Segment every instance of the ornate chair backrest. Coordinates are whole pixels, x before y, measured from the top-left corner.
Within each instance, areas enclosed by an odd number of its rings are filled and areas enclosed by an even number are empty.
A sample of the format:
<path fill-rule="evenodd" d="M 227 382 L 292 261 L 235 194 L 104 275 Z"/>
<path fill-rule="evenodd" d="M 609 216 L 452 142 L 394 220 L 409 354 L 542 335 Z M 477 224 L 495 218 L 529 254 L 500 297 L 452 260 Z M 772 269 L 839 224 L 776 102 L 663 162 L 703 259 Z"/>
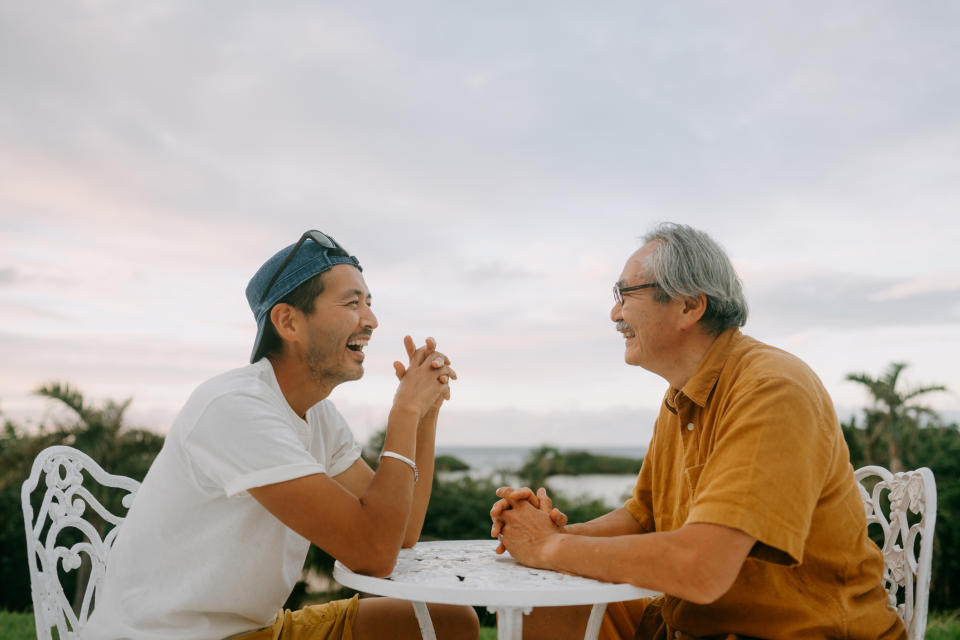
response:
<path fill-rule="evenodd" d="M 26 535 L 32 596 L 38 640 L 50 640 L 52 627 L 56 627 L 59 640 L 76 639 L 85 624 L 92 609 L 95 592 L 103 580 L 108 552 L 139 487 L 139 482 L 130 478 L 108 474 L 86 454 L 67 446 L 53 446 L 41 451 L 35 459 L 30 476 L 22 485 L 21 495 Z M 58 564 L 66 575 L 82 566 L 81 554 L 86 554 L 90 563 L 89 578 L 85 586 L 78 582 L 77 589 L 84 589 L 79 610 L 74 611 L 61 583 Z M 90 486 L 96 483 L 105 487 L 115 487 L 121 495 L 122 513 L 115 515 L 91 492 Z M 43 478 L 45 486 L 36 516 L 30 499 Z M 89 477 L 88 486 L 84 486 L 84 471 Z"/>
<path fill-rule="evenodd" d="M 932 471 L 925 467 L 895 474 L 880 466 L 867 466 L 854 471 L 865 507 L 868 525 L 879 525 L 883 533 L 882 551 L 885 562 L 883 580 L 891 606 L 895 607 L 908 630 L 909 640 L 921 640 L 925 633 L 932 560 L 933 537 L 937 505 L 935 480 Z M 882 497 L 889 501 L 889 515 L 883 508 Z M 867 491 L 874 478 L 880 479 Z M 909 518 L 908 511 L 918 515 Z M 916 545 L 919 536 L 919 553 Z"/>

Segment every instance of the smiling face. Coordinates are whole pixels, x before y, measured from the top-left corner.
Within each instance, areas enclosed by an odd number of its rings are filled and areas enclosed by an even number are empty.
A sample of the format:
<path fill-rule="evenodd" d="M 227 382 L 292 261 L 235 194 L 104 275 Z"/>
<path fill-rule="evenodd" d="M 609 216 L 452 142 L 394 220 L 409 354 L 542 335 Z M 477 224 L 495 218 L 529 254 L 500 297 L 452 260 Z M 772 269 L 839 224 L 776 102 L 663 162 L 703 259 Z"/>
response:
<path fill-rule="evenodd" d="M 623 304 L 615 303 L 611 311 L 611 318 L 625 337 L 625 363 L 638 366 L 665 377 L 677 356 L 677 342 L 680 336 L 677 324 L 677 312 L 684 306 L 681 301 L 674 300 L 664 303 L 655 300 L 656 288 L 647 288 L 623 294 Z M 656 246 L 650 243 L 634 253 L 626 263 L 617 284 L 622 287 L 654 282 L 646 267 L 646 259 Z"/>
<path fill-rule="evenodd" d="M 313 312 L 305 317 L 308 331 L 303 353 L 308 370 L 316 382 L 330 388 L 346 381 L 359 379 L 363 374 L 364 349 L 378 323 L 371 309 L 371 296 L 360 271 L 350 265 L 342 264 L 333 267 L 324 274 L 324 290 L 315 300 Z"/>

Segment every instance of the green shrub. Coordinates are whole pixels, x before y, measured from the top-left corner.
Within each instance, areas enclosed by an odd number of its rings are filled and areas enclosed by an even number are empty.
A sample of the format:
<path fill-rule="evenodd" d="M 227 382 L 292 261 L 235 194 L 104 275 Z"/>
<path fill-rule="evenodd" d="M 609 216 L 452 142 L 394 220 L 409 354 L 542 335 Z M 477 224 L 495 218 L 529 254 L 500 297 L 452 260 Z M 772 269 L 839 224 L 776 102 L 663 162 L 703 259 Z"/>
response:
<path fill-rule="evenodd" d="M 470 469 L 469 465 L 455 456 L 447 454 L 440 454 L 435 456 L 434 465 L 435 471 L 466 471 Z"/>
<path fill-rule="evenodd" d="M 562 452 L 556 448 L 546 444 L 529 453 L 518 472 L 523 484 L 532 488 L 544 486 L 550 475 L 613 474 L 637 474 L 642 464 L 642 458 L 633 458 L 596 454 L 580 450 Z"/>

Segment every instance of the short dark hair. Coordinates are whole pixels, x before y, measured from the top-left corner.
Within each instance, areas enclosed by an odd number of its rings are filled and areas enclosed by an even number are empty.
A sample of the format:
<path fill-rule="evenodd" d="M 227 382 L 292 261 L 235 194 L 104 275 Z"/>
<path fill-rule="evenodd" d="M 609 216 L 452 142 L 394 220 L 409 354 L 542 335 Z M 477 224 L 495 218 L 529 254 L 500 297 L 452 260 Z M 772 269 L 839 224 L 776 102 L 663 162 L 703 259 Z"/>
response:
<path fill-rule="evenodd" d="M 313 314 L 316 299 L 324 290 L 323 276 L 325 272 L 322 272 L 300 284 L 275 304 L 287 303 L 307 315 Z M 282 339 L 277 332 L 270 315 L 272 308 L 268 311 L 263 334 L 255 361 L 262 357 L 274 355 L 282 349 Z"/>

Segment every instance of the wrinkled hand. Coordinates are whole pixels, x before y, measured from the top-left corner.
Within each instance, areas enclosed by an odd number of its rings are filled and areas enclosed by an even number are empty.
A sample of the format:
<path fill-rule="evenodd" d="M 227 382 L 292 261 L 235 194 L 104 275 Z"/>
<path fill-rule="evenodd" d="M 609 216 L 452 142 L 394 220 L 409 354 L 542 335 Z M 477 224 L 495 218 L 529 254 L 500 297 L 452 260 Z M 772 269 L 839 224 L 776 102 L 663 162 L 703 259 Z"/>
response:
<path fill-rule="evenodd" d="M 549 513 L 535 506 L 528 500 L 521 500 L 502 512 L 500 517 L 503 522 L 500 535 L 500 546 L 507 550 L 516 561 L 527 566 L 542 568 L 548 568 L 544 554 L 552 537 L 562 532 L 553 521 Z"/>
<path fill-rule="evenodd" d="M 502 538 L 495 552 L 501 554 L 507 549 L 501 535 L 503 532 L 506 521 L 504 517 L 505 512 L 518 507 L 523 502 L 531 505 L 536 509 L 548 515 L 557 532 L 563 532 L 568 520 L 567 516 L 558 509 L 554 507 L 544 488 L 539 488 L 535 495 L 529 487 L 523 487 L 519 489 L 504 486 L 497 489 L 496 493 L 501 499 L 496 502 L 491 509 L 490 513 L 493 523 L 491 530 L 491 537 Z"/>
<path fill-rule="evenodd" d="M 436 350 L 436 341 L 428 336 L 423 347 L 417 348 L 411 336 L 404 336 L 404 344 L 409 360 L 407 367 L 398 361 L 393 362 L 396 375 L 400 381 L 394 401 L 394 405 L 407 403 L 418 408 L 421 417 L 432 409 L 438 409 L 443 401 L 450 398 L 450 381 L 458 378 L 457 374 L 450 366 L 449 358 Z"/>

